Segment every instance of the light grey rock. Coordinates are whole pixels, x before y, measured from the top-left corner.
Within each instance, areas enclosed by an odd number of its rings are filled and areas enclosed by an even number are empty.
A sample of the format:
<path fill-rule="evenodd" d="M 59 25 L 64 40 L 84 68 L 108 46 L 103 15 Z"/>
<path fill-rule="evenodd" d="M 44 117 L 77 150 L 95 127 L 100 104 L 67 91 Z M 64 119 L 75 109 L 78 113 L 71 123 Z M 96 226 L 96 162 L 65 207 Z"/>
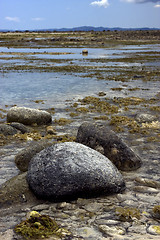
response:
<path fill-rule="evenodd" d="M 144 113 L 141 113 L 136 115 L 136 119 L 137 121 L 142 123 L 147 122 L 151 122 L 155 120 L 156 120 L 156 116 L 154 115 L 152 115 Z"/>
<path fill-rule="evenodd" d="M 13 107 L 8 111 L 7 116 L 7 121 L 10 122 L 18 122 L 27 125 L 31 125 L 37 123 L 35 124 L 42 125 L 47 124 L 51 122 L 52 120 L 51 114 L 46 111 L 44 111 L 36 109 L 29 108 L 23 107 Z"/>
<path fill-rule="evenodd" d="M 113 131 L 109 130 L 105 124 L 89 123 L 85 122 L 79 127 L 76 141 L 83 144 L 95 149 L 99 146 L 103 147 L 104 151 L 104 155 L 112 161 L 118 169 L 126 171 L 135 170 L 141 166 L 142 162 L 139 156 L 138 156 L 116 135 Z"/>
<path fill-rule="evenodd" d="M 122 234 L 123 236 L 126 232 L 127 231 L 123 228 L 118 226 L 117 227 L 113 226 L 101 225 L 99 225 L 99 230 L 103 233 L 111 237 L 119 237 L 120 239 L 124 239 L 124 235 L 122 238 Z"/>
<path fill-rule="evenodd" d="M 3 134 L 5 136 L 12 135 L 14 135 L 20 132 L 15 128 L 7 124 L 0 124 L 0 134 Z"/>
<path fill-rule="evenodd" d="M 158 225 L 151 225 L 147 228 L 147 232 L 154 235 L 160 235 L 160 226 Z"/>
<path fill-rule="evenodd" d="M 69 199 L 75 199 L 79 197 L 92 197 L 102 195 L 107 195 L 112 193 L 116 193 L 121 191 L 125 189 L 125 184 L 122 176 L 114 165 L 106 157 L 92 149 L 89 148 L 81 144 L 72 142 L 68 142 L 64 143 L 56 144 L 43 150 L 39 153 L 31 160 L 29 165 L 27 179 L 30 187 L 37 197 L 47 199 L 54 201 L 64 200 Z"/>
<path fill-rule="evenodd" d="M 31 145 L 30 145 L 25 149 L 24 149 L 17 154 L 15 158 L 15 162 L 17 167 L 20 171 L 24 172 L 28 170 L 28 166 L 30 161 L 33 157 L 34 155 L 50 145 L 52 145 L 49 142 L 45 141 L 40 141 L 36 143 L 31 143 Z"/>

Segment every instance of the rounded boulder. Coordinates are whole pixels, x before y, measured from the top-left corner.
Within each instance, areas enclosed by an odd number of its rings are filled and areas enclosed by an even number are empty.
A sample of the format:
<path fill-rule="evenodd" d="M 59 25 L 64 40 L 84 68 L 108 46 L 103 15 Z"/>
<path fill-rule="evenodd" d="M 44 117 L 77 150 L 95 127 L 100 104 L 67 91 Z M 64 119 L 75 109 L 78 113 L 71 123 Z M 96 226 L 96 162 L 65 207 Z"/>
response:
<path fill-rule="evenodd" d="M 43 150 L 35 155 L 30 162 L 28 170 L 27 179 L 29 185 L 31 189 L 37 197 L 53 201 L 63 201 L 75 199 L 81 197 L 96 197 L 102 195 L 108 195 L 108 194 L 121 192 L 125 188 L 125 184 L 122 176 L 116 167 L 112 164 L 110 160 L 98 152 L 88 147 L 78 143 L 70 142 L 66 142 L 64 143 L 56 144 Z"/>
<path fill-rule="evenodd" d="M 23 107 L 13 107 L 8 111 L 7 116 L 7 121 L 10 122 L 18 122 L 27 125 L 31 125 L 37 123 L 35 124 L 41 125 L 50 123 L 52 120 L 51 114 L 46 111 L 42 110 L 35 109 Z"/>

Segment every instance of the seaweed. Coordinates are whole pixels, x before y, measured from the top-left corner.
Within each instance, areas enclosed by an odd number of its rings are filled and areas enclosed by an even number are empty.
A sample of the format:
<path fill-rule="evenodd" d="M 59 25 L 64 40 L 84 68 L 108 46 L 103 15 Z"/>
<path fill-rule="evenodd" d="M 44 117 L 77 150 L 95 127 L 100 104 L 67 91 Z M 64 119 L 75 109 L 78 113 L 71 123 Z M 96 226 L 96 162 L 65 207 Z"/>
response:
<path fill-rule="evenodd" d="M 42 215 L 35 211 L 32 211 L 29 218 L 23 221 L 19 224 L 15 226 L 14 231 L 19 234 L 21 234 L 26 240 L 33 239 L 45 238 L 54 235 L 59 237 L 60 238 L 64 237 L 65 236 L 69 236 L 72 234 L 67 230 L 65 229 L 60 227 L 56 222 L 56 221 L 52 219 L 47 215 Z"/>

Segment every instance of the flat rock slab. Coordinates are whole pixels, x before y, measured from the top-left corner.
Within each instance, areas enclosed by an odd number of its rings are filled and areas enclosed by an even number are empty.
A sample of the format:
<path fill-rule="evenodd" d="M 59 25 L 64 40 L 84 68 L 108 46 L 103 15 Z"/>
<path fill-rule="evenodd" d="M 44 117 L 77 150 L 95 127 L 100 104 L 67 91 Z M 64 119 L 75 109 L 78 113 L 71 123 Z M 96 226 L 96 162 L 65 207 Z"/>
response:
<path fill-rule="evenodd" d="M 18 122 L 27 125 L 31 125 L 37 123 L 35 124 L 41 125 L 50 123 L 52 120 L 51 114 L 46 111 L 35 109 L 23 107 L 13 107 L 8 111 L 7 116 L 7 121 L 10 122 Z"/>
<path fill-rule="evenodd" d="M 31 189 L 37 197 L 53 201 L 63 201 L 75 199 L 79 197 L 85 197 L 87 198 L 102 195 L 107 195 L 113 193 L 117 193 L 125 189 L 125 184 L 122 176 L 116 167 L 112 164 L 110 160 L 98 152 L 81 144 L 73 142 L 62 143 L 53 145 L 43 150 L 34 157 L 30 162 L 28 170 L 27 180 Z"/>
<path fill-rule="evenodd" d="M 76 141 L 92 148 L 102 153 L 113 162 L 116 167 L 121 170 L 126 171 L 136 170 L 137 169 L 141 166 L 142 162 L 139 156 L 138 156 L 117 136 L 114 132 L 107 128 L 107 126 L 103 124 L 89 123 L 85 122 L 79 127 L 77 135 Z"/>

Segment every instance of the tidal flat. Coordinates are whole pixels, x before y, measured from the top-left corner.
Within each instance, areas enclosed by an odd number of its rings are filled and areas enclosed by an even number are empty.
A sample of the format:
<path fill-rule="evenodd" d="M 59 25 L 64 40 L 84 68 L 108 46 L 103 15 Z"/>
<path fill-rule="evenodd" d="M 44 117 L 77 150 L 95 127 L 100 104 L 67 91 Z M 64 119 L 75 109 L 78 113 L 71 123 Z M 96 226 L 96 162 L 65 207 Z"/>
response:
<path fill-rule="evenodd" d="M 156 206 L 160 205 L 160 189 L 157 185 L 160 181 L 160 149 L 159 145 L 160 137 L 160 31 L 108 31 L 104 32 L 18 32 L 0 33 L 0 124 L 5 123 L 8 110 L 14 105 L 36 108 L 46 110 L 52 114 L 52 125 L 54 129 L 54 134 L 48 134 L 46 126 L 30 126 L 30 133 L 20 134 L 13 136 L 5 136 L 0 133 L 0 185 L 20 173 L 15 164 L 14 159 L 17 154 L 29 145 L 41 140 L 56 142 L 74 141 L 79 127 L 84 121 L 106 123 L 107 127 L 115 131 L 140 157 L 143 163 L 142 167 L 132 172 L 121 172 L 126 182 L 126 189 L 124 193 L 112 196 L 85 200 L 80 199 L 62 206 L 48 203 L 48 208 L 41 210 L 50 215 L 53 215 L 63 225 L 78 237 L 72 239 L 89 239 L 89 234 L 94 239 L 105 239 L 109 236 L 113 239 L 158 239 L 158 231 L 153 234 L 148 230 L 150 226 L 159 226 L 159 219 L 153 217 L 152 210 Z M 9 210 L 1 208 L 0 213 L 0 222 L 4 222 L 0 227 L 0 233 L 13 228 L 26 213 L 25 206 L 33 211 L 35 206 L 23 202 L 23 211 L 17 206 Z M 139 217 L 130 221 L 121 221 L 118 217 L 124 217 L 124 210 L 131 208 L 128 213 L 137 208 Z M 118 235 L 114 236 L 103 226 L 114 229 L 114 220 L 120 229 L 124 230 L 122 234 L 115 230 Z M 82 54 L 83 49 L 87 49 L 89 54 Z M 153 182 L 157 183 L 156 187 L 149 185 Z M 145 179 L 145 182 L 136 179 Z M 115 211 L 119 212 L 116 217 Z M 133 216 L 127 215 L 128 219 Z M 92 210 L 89 205 L 93 206 Z M 149 184 L 145 184 L 148 180 Z"/>

